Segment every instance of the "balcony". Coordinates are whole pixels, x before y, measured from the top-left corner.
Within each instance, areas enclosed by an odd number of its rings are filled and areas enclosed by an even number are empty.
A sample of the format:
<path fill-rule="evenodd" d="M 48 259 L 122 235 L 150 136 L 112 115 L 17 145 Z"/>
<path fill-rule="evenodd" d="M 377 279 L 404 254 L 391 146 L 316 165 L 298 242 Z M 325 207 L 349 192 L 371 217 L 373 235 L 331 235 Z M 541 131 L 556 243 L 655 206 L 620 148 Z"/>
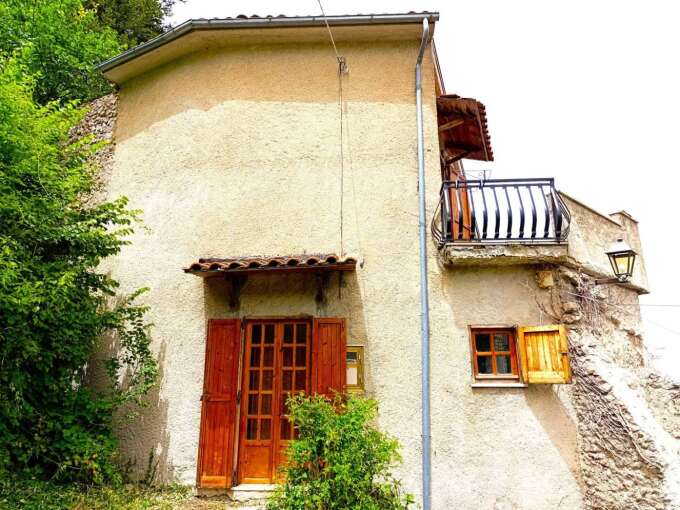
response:
<path fill-rule="evenodd" d="M 560 244 L 566 242 L 571 216 L 569 210 L 555 188 L 553 179 L 517 179 L 515 180 L 490 180 L 446 181 L 442 184 L 441 197 L 432 225 L 432 235 L 440 248 L 448 244 Z"/>
<path fill-rule="evenodd" d="M 440 252 L 448 263 L 499 264 L 503 263 L 556 262 L 564 259 L 567 254 L 567 239 L 572 215 L 562 197 L 555 188 L 553 178 L 535 179 L 445 181 L 442 185 L 439 203 L 432 222 L 432 235 Z"/>

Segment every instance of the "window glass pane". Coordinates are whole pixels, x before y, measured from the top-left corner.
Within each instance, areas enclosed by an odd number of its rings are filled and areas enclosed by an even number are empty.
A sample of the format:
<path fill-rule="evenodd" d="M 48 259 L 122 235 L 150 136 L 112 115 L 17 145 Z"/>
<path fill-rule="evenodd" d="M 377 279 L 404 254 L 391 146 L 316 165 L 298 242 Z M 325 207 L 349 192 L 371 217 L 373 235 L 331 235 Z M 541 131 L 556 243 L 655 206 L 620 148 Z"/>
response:
<path fill-rule="evenodd" d="M 502 355 L 500 356 L 496 356 L 496 365 L 498 374 L 512 374 L 511 361 L 511 357 L 508 355 Z"/>
<path fill-rule="evenodd" d="M 280 414 L 283 415 L 288 415 L 289 413 L 289 409 L 287 403 L 289 396 L 288 394 L 283 394 L 281 395 L 280 406 Z"/>
<path fill-rule="evenodd" d="M 306 384 L 306 371 L 304 370 L 299 370 L 295 372 L 295 390 L 301 391 L 307 389 L 305 388 Z"/>
<path fill-rule="evenodd" d="M 252 340 L 251 340 L 253 344 L 259 344 L 261 341 L 261 330 L 262 328 L 260 324 L 254 324 L 252 327 Z"/>
<path fill-rule="evenodd" d="M 246 438 L 249 439 L 257 439 L 257 424 L 258 420 L 256 419 L 248 419 L 247 422 L 247 428 Z"/>
<path fill-rule="evenodd" d="M 509 341 L 509 337 L 507 333 L 494 333 L 494 347 L 495 351 L 500 352 L 506 352 L 510 350 Z"/>
<path fill-rule="evenodd" d="M 260 420 L 260 439 L 264 440 L 268 440 L 271 439 L 271 420 L 267 419 L 262 419 L 264 420 Z"/>
<path fill-rule="evenodd" d="M 493 374 L 492 361 L 492 356 L 478 356 L 477 358 L 478 368 L 478 372 L 481 374 Z"/>
<path fill-rule="evenodd" d="M 274 349 L 273 347 L 265 347 L 263 351 L 264 356 L 263 357 L 263 366 L 266 367 L 273 367 Z"/>
<path fill-rule="evenodd" d="M 287 370 L 283 372 L 282 383 L 282 389 L 286 391 L 288 391 L 292 390 L 292 371 Z"/>
<path fill-rule="evenodd" d="M 293 365 L 293 347 L 284 347 L 283 350 L 283 366 L 288 367 L 294 366 Z"/>
<path fill-rule="evenodd" d="M 358 352 L 354 351 L 350 351 L 348 350 L 346 354 L 346 361 L 350 363 L 354 362 L 355 364 L 358 360 Z"/>
<path fill-rule="evenodd" d="M 292 343 L 293 341 L 293 324 L 289 323 L 285 323 L 287 324 L 284 324 L 283 337 L 283 342 L 286 343 Z"/>
<path fill-rule="evenodd" d="M 250 390 L 258 390 L 259 388 L 259 371 L 255 370 L 250 370 L 249 381 L 249 386 Z"/>
<path fill-rule="evenodd" d="M 306 347 L 302 346 L 303 347 L 297 347 L 295 357 L 296 355 L 295 363 L 297 367 L 305 367 L 306 365 Z"/>
<path fill-rule="evenodd" d="M 256 394 L 251 394 L 248 398 L 248 414 L 251 415 L 257 415 L 258 413 L 258 395 Z"/>
<path fill-rule="evenodd" d="M 348 366 L 347 369 L 347 384 L 355 386 L 358 385 L 358 367 L 354 366 Z"/>
<path fill-rule="evenodd" d="M 297 343 L 306 343 L 307 327 L 307 325 L 303 323 L 297 325 L 296 332 L 296 339 Z"/>
<path fill-rule="evenodd" d="M 281 422 L 281 426 L 280 437 L 285 440 L 291 438 L 291 429 L 290 422 L 286 419 L 282 419 Z"/>
<path fill-rule="evenodd" d="M 273 371 L 269 370 L 264 370 L 262 373 L 262 390 L 272 390 L 273 380 Z"/>
<path fill-rule="evenodd" d="M 259 367 L 260 361 L 260 348 L 256 347 L 255 347 L 251 349 L 250 365 L 255 367 Z"/>
<path fill-rule="evenodd" d="M 262 395 L 261 396 L 261 405 L 260 414 L 265 415 L 270 415 L 272 411 L 271 409 L 272 407 L 272 395 L 270 394 L 264 394 Z"/>
<path fill-rule="evenodd" d="M 491 352 L 490 334 L 475 334 L 475 346 L 477 352 Z"/>
<path fill-rule="evenodd" d="M 274 341 L 274 337 L 275 325 L 273 324 L 266 324 L 265 327 L 264 338 L 264 342 L 267 344 L 272 344 Z"/>

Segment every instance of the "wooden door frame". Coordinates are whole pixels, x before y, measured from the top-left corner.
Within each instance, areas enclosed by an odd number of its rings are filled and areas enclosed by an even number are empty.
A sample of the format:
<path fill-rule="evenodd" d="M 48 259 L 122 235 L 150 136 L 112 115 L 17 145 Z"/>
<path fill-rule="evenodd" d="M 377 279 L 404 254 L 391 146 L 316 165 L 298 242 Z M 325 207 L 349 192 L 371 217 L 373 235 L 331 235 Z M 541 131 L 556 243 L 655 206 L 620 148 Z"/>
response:
<path fill-rule="evenodd" d="M 243 409 L 247 402 L 247 395 L 243 395 L 244 383 L 246 375 L 247 335 L 248 327 L 255 323 L 272 322 L 276 323 L 278 329 L 283 322 L 305 322 L 308 327 L 309 346 L 307 354 L 307 385 L 311 391 L 313 372 L 312 362 L 314 345 L 314 316 L 307 314 L 300 314 L 295 316 L 245 316 L 241 318 L 241 349 L 239 363 L 237 391 L 238 393 L 235 428 L 233 470 L 233 485 L 247 483 L 242 481 L 241 456 L 243 421 Z M 280 443 L 276 439 L 280 434 L 280 415 L 274 415 L 274 410 L 280 407 L 277 397 L 281 395 L 281 356 L 275 348 L 274 355 L 274 378 L 272 396 L 272 411 L 271 440 L 272 470 L 276 470 L 280 459 Z M 277 334 L 275 330 L 275 340 Z"/>

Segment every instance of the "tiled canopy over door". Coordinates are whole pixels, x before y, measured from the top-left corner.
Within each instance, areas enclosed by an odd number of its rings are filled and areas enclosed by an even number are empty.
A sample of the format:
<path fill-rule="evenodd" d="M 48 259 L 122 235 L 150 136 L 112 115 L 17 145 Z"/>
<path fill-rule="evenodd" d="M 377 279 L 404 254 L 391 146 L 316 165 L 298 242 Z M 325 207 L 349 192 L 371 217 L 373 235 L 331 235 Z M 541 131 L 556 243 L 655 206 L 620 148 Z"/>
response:
<path fill-rule="evenodd" d="M 240 320 L 209 320 L 206 351 L 199 449 L 198 476 L 199 486 L 209 488 L 226 488 L 232 485 L 233 450 L 235 431 L 236 396 L 238 377 L 238 365 L 240 350 Z"/>

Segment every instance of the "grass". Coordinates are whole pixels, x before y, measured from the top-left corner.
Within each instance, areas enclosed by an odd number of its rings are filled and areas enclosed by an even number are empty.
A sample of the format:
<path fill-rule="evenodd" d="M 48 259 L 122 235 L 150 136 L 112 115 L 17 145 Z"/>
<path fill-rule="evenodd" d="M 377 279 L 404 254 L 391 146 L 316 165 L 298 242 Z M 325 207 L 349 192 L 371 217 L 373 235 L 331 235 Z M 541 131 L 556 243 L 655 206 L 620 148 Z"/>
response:
<path fill-rule="evenodd" d="M 202 499 L 194 497 L 188 488 L 180 486 L 171 486 L 160 488 L 154 488 L 130 484 L 115 486 L 88 487 L 76 485 L 63 485 L 42 481 L 13 478 L 0 480 L 0 510 L 169 510 L 173 509 L 188 510 L 213 510 L 225 508 L 225 501 Z"/>

